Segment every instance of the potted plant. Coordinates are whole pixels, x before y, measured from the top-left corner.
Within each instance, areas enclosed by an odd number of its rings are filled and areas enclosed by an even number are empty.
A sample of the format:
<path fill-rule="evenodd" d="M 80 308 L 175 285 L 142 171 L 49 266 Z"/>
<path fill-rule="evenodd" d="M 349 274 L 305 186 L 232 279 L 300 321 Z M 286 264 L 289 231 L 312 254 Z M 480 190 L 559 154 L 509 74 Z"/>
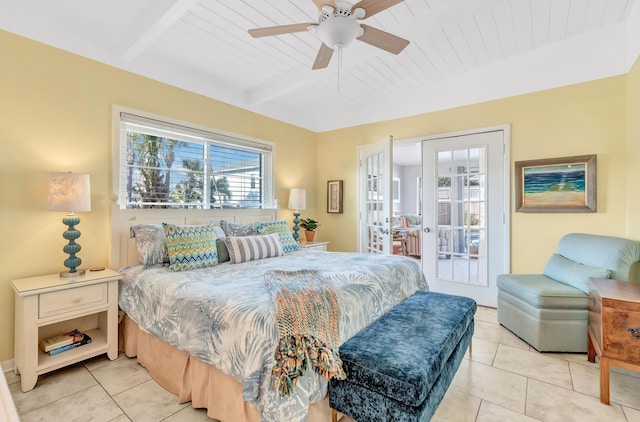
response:
<path fill-rule="evenodd" d="M 315 220 L 311 218 L 302 218 L 299 226 L 305 229 L 305 234 L 306 240 L 310 242 L 313 241 L 315 234 L 315 230 L 319 225 L 318 221 Z"/>

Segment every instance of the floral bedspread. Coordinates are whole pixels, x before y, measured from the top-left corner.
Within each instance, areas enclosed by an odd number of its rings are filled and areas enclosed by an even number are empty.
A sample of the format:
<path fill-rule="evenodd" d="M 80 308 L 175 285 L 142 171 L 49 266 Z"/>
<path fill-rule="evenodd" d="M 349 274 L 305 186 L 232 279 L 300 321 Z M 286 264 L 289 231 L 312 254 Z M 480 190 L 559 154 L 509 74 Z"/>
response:
<path fill-rule="evenodd" d="M 419 262 L 403 256 L 350 253 L 337 253 L 302 250 L 279 257 L 237 264 L 225 263 L 214 267 L 184 272 L 169 272 L 166 267 L 155 267 L 144 270 L 140 264 L 122 268 L 124 278 L 120 281 L 119 306 L 141 327 L 166 342 L 217 368 L 242 383 L 244 399 L 257 406 L 264 421 L 305 421 L 309 404 L 325 398 L 327 391 L 327 381 L 311 370 L 300 379 L 292 395 L 281 398 L 271 383 L 271 371 L 275 363 L 274 354 L 277 344 L 277 332 L 274 305 L 264 282 L 264 272 L 268 270 L 290 270 L 311 269 L 319 271 L 334 283 L 341 310 L 340 337 L 341 344 L 367 326 L 381 315 L 417 291 L 429 289 Z"/>

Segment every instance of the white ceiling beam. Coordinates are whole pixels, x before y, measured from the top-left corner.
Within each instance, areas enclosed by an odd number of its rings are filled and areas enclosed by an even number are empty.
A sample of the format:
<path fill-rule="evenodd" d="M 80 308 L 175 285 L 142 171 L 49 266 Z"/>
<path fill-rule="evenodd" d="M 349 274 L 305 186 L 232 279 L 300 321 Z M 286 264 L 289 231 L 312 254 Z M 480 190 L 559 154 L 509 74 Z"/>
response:
<path fill-rule="evenodd" d="M 460 18 L 461 10 L 466 14 L 472 15 L 483 8 L 496 6 L 497 4 L 509 0 L 454 0 L 434 9 L 417 15 L 409 21 L 400 23 L 385 30 L 401 37 L 411 40 L 413 36 L 420 35 L 424 36 L 424 27 L 439 28 L 445 24 Z M 304 70 L 286 73 L 265 83 L 250 89 L 245 92 L 248 105 L 257 105 L 286 94 L 306 85 L 316 83 L 327 75 L 327 72 L 336 73 L 332 68 L 310 71 L 311 63 L 308 70 Z M 348 63 L 343 63 L 343 69 L 355 66 L 378 54 L 376 50 L 370 48 L 366 49 L 359 48 L 355 45 L 351 45 L 342 52 L 349 55 Z"/>
<path fill-rule="evenodd" d="M 128 62 L 132 61 L 156 41 L 160 36 L 172 26 L 197 4 L 199 0 L 176 0 L 167 2 L 161 6 L 155 1 L 149 4 L 146 12 L 137 20 L 131 35 L 125 38 L 134 40 L 121 56 L 124 61 Z"/>

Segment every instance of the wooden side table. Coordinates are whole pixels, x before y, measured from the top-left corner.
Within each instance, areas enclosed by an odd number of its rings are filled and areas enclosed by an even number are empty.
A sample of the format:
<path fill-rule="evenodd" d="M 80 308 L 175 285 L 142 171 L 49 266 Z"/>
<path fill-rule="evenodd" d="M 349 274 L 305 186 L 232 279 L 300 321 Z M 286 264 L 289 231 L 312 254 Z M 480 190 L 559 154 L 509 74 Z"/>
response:
<path fill-rule="evenodd" d="M 400 251 L 402 255 L 407 256 L 408 254 L 407 242 L 408 232 L 406 229 L 394 229 L 392 233 L 392 239 L 394 246 L 397 244 L 400 246 Z M 395 254 L 395 249 L 394 252 Z"/>
<path fill-rule="evenodd" d="M 589 301 L 588 344 L 588 361 L 595 362 L 596 353 L 600 359 L 600 399 L 603 404 L 610 404 L 610 365 L 634 371 L 640 371 L 640 283 L 606 279 L 592 279 L 590 284 Z"/>
<path fill-rule="evenodd" d="M 118 355 L 118 338 L 117 333 L 118 311 L 118 280 L 123 277 L 117 272 L 106 269 L 99 271 L 87 271 L 85 275 L 69 278 L 62 278 L 57 274 L 14 280 L 11 283 L 15 293 L 15 358 L 16 372 L 21 374 L 21 388 L 23 393 L 33 389 L 40 375 L 104 353 L 113 361 Z M 39 340 L 77 329 L 88 334 L 93 339 L 91 343 L 51 356 L 39 348 Z"/>

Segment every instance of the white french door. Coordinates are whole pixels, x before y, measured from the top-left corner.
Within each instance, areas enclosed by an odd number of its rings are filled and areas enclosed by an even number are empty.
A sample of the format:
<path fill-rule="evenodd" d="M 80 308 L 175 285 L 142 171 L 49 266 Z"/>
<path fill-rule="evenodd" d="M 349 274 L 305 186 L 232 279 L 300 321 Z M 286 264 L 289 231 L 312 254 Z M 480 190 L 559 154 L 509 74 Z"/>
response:
<path fill-rule="evenodd" d="M 391 221 L 392 215 L 392 206 L 391 183 L 393 169 L 392 164 L 392 138 L 373 144 L 359 146 L 359 252 L 390 254 L 392 250 Z"/>
<path fill-rule="evenodd" d="M 426 140 L 422 142 L 423 190 L 423 206 L 422 263 L 431 290 L 472 297 L 480 304 L 495 307 L 497 303 L 496 276 L 509 271 L 509 130 L 508 125 L 476 132 L 468 132 L 443 136 Z"/>

